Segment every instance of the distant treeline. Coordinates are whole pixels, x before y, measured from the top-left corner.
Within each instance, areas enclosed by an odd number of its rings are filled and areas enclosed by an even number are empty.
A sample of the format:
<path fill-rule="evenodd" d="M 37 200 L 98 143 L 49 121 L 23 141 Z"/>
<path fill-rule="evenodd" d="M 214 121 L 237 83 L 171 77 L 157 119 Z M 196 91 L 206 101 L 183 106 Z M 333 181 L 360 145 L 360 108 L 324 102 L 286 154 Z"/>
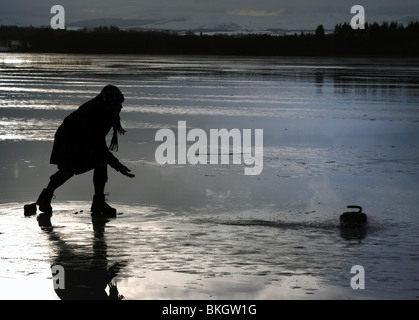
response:
<path fill-rule="evenodd" d="M 336 25 L 333 32 L 326 33 L 322 25 L 318 26 L 314 33 L 298 33 L 289 35 L 247 34 L 228 35 L 224 34 L 209 35 L 189 33 L 183 34 L 167 31 L 142 31 L 122 30 L 116 27 L 101 27 L 90 30 L 86 29 L 74 30 L 54 30 L 48 27 L 32 27 L 0 26 L 0 46 L 11 48 L 15 51 L 24 52 L 81 53 L 119 53 L 142 54 L 174 54 L 217 55 L 286 56 L 352 56 L 356 55 L 389 56 L 419 56 L 419 22 L 411 23 L 406 26 L 392 22 L 379 24 L 375 23 L 365 25 L 365 29 L 352 29 L 348 23 Z"/>

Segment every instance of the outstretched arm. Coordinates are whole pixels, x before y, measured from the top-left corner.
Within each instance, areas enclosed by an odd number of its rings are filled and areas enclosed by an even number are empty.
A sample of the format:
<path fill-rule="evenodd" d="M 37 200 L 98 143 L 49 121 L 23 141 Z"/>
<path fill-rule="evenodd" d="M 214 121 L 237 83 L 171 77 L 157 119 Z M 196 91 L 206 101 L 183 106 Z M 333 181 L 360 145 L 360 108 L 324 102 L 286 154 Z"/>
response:
<path fill-rule="evenodd" d="M 106 150 L 106 160 L 109 165 L 117 171 L 126 176 L 131 178 L 135 177 L 135 175 L 130 173 L 132 171 L 131 170 L 119 162 L 119 160 L 108 150 Z"/>
<path fill-rule="evenodd" d="M 132 171 L 125 166 L 121 164 L 121 167 L 119 168 L 119 172 L 124 175 L 131 178 L 135 177 L 135 175 L 131 173 L 130 172 Z"/>

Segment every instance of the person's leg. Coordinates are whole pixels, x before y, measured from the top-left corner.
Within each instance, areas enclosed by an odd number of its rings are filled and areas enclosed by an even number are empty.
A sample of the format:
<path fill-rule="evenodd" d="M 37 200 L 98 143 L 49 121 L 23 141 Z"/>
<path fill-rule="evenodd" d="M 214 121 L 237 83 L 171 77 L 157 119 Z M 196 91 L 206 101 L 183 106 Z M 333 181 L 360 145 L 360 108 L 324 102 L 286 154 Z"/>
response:
<path fill-rule="evenodd" d="M 94 168 L 93 179 L 93 180 L 95 195 L 99 196 L 103 196 L 104 194 L 105 186 L 108 180 L 107 165 L 108 164 L 103 164 L 105 165 L 99 165 Z"/>
<path fill-rule="evenodd" d="M 66 181 L 70 179 L 74 174 L 73 172 L 62 170 L 60 170 L 58 171 L 50 177 L 50 181 L 46 189 L 47 190 L 52 193 L 58 188 L 63 185 Z"/>
<path fill-rule="evenodd" d="M 62 185 L 75 174 L 72 172 L 62 170 L 58 170 L 57 172 L 50 177 L 50 181 L 47 187 L 43 189 L 36 203 L 39 207 L 40 211 L 45 213 L 52 214 L 51 199 L 52 201 L 53 194 L 56 189 Z"/>
<path fill-rule="evenodd" d="M 105 186 L 108 180 L 107 168 L 107 164 L 102 164 L 94 167 L 93 180 L 95 194 L 93 198 L 93 202 L 91 208 L 91 213 L 93 214 L 116 215 L 116 210 L 108 205 L 105 200 Z"/>

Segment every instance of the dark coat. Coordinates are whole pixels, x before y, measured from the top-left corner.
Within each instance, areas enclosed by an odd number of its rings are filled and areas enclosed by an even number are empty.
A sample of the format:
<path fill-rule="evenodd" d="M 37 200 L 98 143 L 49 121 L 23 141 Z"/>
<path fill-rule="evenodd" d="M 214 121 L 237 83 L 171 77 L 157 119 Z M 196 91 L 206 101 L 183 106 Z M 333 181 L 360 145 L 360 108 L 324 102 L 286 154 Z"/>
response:
<path fill-rule="evenodd" d="M 66 117 L 56 132 L 50 163 L 57 165 L 59 169 L 73 172 L 76 174 L 80 174 L 90 170 L 101 164 L 107 164 L 118 171 L 122 165 L 114 155 L 109 150 L 106 141 L 106 137 L 112 127 L 119 122 L 119 117 L 111 113 L 105 109 L 101 101 L 100 96 L 98 96 L 85 103 L 76 110 Z"/>

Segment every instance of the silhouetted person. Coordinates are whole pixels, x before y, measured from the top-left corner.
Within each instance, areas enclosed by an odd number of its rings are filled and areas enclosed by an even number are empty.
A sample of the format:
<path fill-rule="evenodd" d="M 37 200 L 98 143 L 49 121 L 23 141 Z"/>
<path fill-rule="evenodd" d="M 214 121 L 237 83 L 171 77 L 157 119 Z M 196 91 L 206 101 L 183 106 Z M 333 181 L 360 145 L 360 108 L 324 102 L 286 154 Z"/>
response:
<path fill-rule="evenodd" d="M 52 215 L 51 201 L 55 190 L 62 185 L 74 175 L 81 174 L 94 169 L 93 180 L 95 194 L 93 198 L 91 209 L 92 214 L 116 215 L 116 210 L 108 205 L 105 200 L 104 190 L 108 178 L 107 169 L 108 165 L 122 174 L 131 178 L 134 176 L 127 167 L 120 163 L 111 151 L 118 151 L 118 134 L 124 134 L 125 130 L 121 126 L 119 114 L 121 110 L 124 97 L 120 90 L 115 86 L 107 85 L 102 90 L 100 94 L 82 105 L 68 116 L 64 120 L 56 132 L 50 163 L 58 165 L 58 171 L 50 177 L 50 182 L 40 195 L 37 201 L 40 211 Z M 113 127 L 113 136 L 109 149 L 106 143 L 106 136 Z"/>

